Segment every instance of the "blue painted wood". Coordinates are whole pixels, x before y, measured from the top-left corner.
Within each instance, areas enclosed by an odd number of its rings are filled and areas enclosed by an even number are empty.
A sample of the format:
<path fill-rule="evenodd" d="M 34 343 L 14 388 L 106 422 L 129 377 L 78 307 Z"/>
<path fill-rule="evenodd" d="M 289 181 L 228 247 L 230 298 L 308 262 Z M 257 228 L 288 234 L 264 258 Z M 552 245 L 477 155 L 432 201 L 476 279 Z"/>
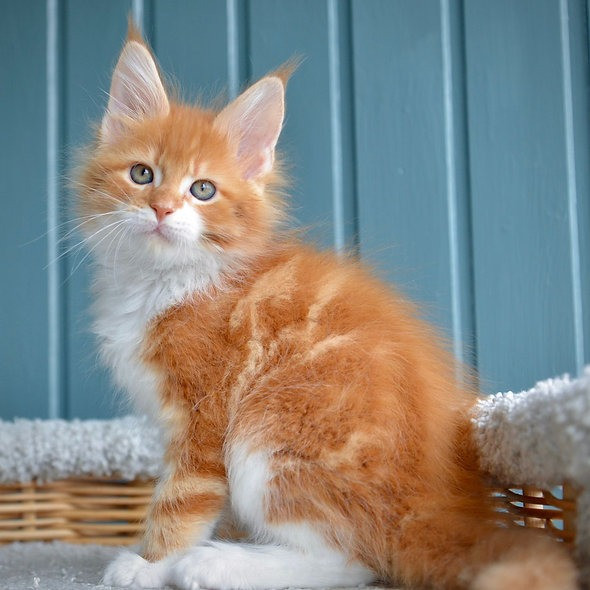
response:
<path fill-rule="evenodd" d="M 575 370 L 575 333 L 572 286 L 566 145 L 566 123 L 564 119 L 564 88 L 559 3 L 552 0 L 498 0 L 492 3 L 482 0 L 465 2 L 467 74 L 469 99 L 469 123 L 477 331 L 479 369 L 490 390 L 524 388 L 540 376 Z"/>
<path fill-rule="evenodd" d="M 201 91 L 206 100 L 225 90 L 234 95 L 247 79 L 262 76 L 296 54 L 305 58 L 288 87 L 288 119 L 280 145 L 292 165 L 294 215 L 311 228 L 308 239 L 339 248 L 352 245 L 387 278 L 399 284 L 449 336 L 457 356 L 478 364 L 487 390 L 525 387 L 540 378 L 590 362 L 590 73 L 588 0 L 415 0 L 103 0 L 98 11 L 94 0 L 0 0 L 0 96 L 2 184 L 0 195 L 12 210 L 0 223 L 0 271 L 5 279 L 0 295 L 0 417 L 26 416 L 105 417 L 121 411 L 108 376 L 98 365 L 94 339 L 90 333 L 88 261 L 72 253 L 46 269 L 47 259 L 58 255 L 59 223 L 68 219 L 65 188 L 53 179 L 58 171 L 69 177 L 73 150 L 89 139 L 89 123 L 98 121 L 104 110 L 111 72 L 124 39 L 129 11 L 139 15 L 165 72 L 173 74 L 189 100 Z"/>
<path fill-rule="evenodd" d="M 63 70 L 65 133 L 64 150 L 68 153 L 77 146 L 87 143 L 90 138 L 90 123 L 99 122 L 106 106 L 111 73 L 125 38 L 127 23 L 127 15 L 132 8 L 129 1 L 109 0 L 101 3 L 101 9 L 96 11 L 96 3 L 92 0 L 68 0 L 64 3 L 63 28 L 65 50 Z M 91 273 L 86 249 L 68 256 L 64 281 L 67 310 L 66 339 L 67 379 L 65 386 L 64 416 L 70 418 L 104 417 L 123 411 L 113 393 L 110 377 L 100 364 L 98 360 L 95 340 L 91 332 L 91 317 L 89 313 Z M 73 160 L 69 158 L 65 166 L 68 178 Z M 68 243 L 80 240 L 75 235 Z"/>
<path fill-rule="evenodd" d="M 353 1 L 353 30 L 358 182 L 358 202 L 361 254 L 412 298 L 421 302 L 426 316 L 440 325 L 451 337 L 452 299 L 448 201 L 449 195 L 445 136 L 452 144 L 461 134 L 445 127 L 443 48 L 440 5 L 432 2 L 389 2 L 385 0 Z M 461 166 L 455 166 L 455 194 L 464 188 Z M 448 60 L 456 59 L 456 52 L 449 47 Z M 455 113 L 456 122 L 463 115 L 460 108 Z M 454 81 L 451 74 L 448 83 L 452 88 Z M 464 227 L 458 223 L 457 232 Z"/>
<path fill-rule="evenodd" d="M 454 355 L 459 362 L 472 367 L 477 367 L 477 354 L 475 332 L 471 212 L 468 161 L 468 144 L 465 81 L 465 54 L 463 12 L 463 2 L 452 0 L 440 0 L 443 83 L 443 91 L 446 176 L 447 226 L 449 240 L 449 269 L 451 306 L 450 327 Z"/>
<path fill-rule="evenodd" d="M 0 274 L 3 280 L 0 295 L 0 415 L 5 417 L 20 416 L 48 416 L 48 363 L 47 354 L 48 336 L 46 206 L 46 112 L 45 107 L 46 85 L 46 20 L 44 5 L 28 1 L 16 3 L 2 0 L 0 4 L 0 54 L 2 62 L 0 69 L 0 126 L 2 133 L 0 144 L 0 158 L 2 173 L 0 196 L 4 211 L 0 221 Z"/>
<path fill-rule="evenodd" d="M 181 90 L 183 98 L 192 103 L 200 95 L 206 104 L 227 90 L 228 65 L 227 52 L 227 18 L 225 2 L 212 2 L 205 0 L 171 0 L 164 2 L 155 2 L 151 14 L 151 26 L 153 47 L 164 73 L 177 83 L 173 85 Z"/>
<path fill-rule="evenodd" d="M 329 62 L 329 91 L 332 188 L 332 216 L 334 232 L 334 248 L 339 251 L 358 250 L 358 236 L 356 186 L 356 162 L 354 149 L 355 141 L 354 116 L 354 84 L 352 68 L 353 63 L 351 9 L 350 0 L 327 0 L 327 23 Z"/>
<path fill-rule="evenodd" d="M 309 228 L 309 238 L 328 246 L 334 246 L 333 227 L 329 92 L 330 88 L 328 39 L 326 33 L 328 21 L 326 3 L 313 0 L 258 0 L 250 3 L 248 16 L 250 69 L 254 79 L 261 77 L 295 56 L 300 56 L 305 59 L 289 83 L 287 98 L 287 115 L 279 146 L 286 156 L 293 183 L 289 195 L 292 213 L 299 223 Z"/>
<path fill-rule="evenodd" d="M 48 417 L 53 418 L 61 417 L 63 411 L 65 387 L 64 326 L 65 310 L 62 284 L 64 261 L 61 255 L 60 240 L 63 224 L 63 217 L 61 209 L 61 145 L 63 116 L 60 107 L 61 88 L 60 79 L 60 60 L 63 50 L 60 40 L 60 2 L 56 0 L 46 0 L 46 101 L 47 139 L 46 143 L 47 181 L 47 249 L 48 261 L 47 288 L 48 330 L 47 355 L 48 367 Z"/>
<path fill-rule="evenodd" d="M 250 76 L 249 58 L 248 54 L 249 40 L 248 13 L 248 0 L 226 0 L 227 32 L 228 88 L 229 99 L 233 99 L 238 96 L 243 86 Z"/>
<path fill-rule="evenodd" d="M 577 353 L 577 365 L 590 363 L 590 155 L 590 71 L 589 67 L 590 47 L 588 34 L 589 18 L 587 5 L 576 0 L 570 0 L 562 4 L 567 10 L 569 29 L 571 72 L 571 90 L 572 112 L 571 129 L 573 137 L 573 164 L 575 175 L 576 200 L 577 208 L 576 214 L 578 241 L 577 245 L 573 242 L 572 247 L 578 249 L 578 261 L 577 268 L 573 268 L 574 273 L 579 272 L 578 288 L 580 293 L 575 294 L 579 301 L 580 308 L 579 313 L 581 317 L 575 318 L 581 333 L 581 344 L 582 350 Z"/>

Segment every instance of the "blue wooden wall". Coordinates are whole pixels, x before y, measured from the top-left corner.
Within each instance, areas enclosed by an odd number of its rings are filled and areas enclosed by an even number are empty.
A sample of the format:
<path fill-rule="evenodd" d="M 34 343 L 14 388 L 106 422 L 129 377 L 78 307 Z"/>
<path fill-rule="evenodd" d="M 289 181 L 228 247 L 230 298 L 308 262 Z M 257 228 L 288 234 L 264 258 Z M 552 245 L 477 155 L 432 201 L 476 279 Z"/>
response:
<path fill-rule="evenodd" d="M 590 356 L 590 166 L 588 5 L 581 0 L 99 0 L 0 0 L 0 277 L 0 416 L 102 417 L 123 411 L 97 361 L 87 313 L 89 272 L 85 253 L 64 253 L 77 239 L 62 239 L 68 228 L 67 183 L 74 149 L 89 138 L 89 123 L 99 119 L 105 105 L 110 73 L 124 38 L 129 11 L 142 25 L 164 70 L 180 82 L 188 97 L 212 97 L 225 90 L 233 96 L 247 80 L 257 78 L 295 54 L 306 58 L 288 88 L 288 117 L 280 146 L 292 162 L 294 215 L 324 247 L 357 247 L 362 257 L 424 307 L 424 315 L 442 327 L 457 357 L 479 368 L 483 391 L 524 388 L 537 379 L 566 371 L 577 373 Z"/>

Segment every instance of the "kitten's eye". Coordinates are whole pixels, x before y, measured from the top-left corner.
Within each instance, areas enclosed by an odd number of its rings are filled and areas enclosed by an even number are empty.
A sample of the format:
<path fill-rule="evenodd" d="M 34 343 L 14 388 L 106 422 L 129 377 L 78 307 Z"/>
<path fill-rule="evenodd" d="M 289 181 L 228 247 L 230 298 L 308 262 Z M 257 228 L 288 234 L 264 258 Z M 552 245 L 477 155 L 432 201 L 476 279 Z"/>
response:
<path fill-rule="evenodd" d="M 210 199 L 214 196 L 216 192 L 216 188 L 214 184 L 207 180 L 200 179 L 196 181 L 191 185 L 190 190 L 191 194 L 197 199 L 202 201 L 206 201 Z"/>
<path fill-rule="evenodd" d="M 139 163 L 131 167 L 130 172 L 130 176 L 133 181 L 137 184 L 142 185 L 152 183 L 154 176 L 152 169 L 148 166 L 144 164 Z"/>

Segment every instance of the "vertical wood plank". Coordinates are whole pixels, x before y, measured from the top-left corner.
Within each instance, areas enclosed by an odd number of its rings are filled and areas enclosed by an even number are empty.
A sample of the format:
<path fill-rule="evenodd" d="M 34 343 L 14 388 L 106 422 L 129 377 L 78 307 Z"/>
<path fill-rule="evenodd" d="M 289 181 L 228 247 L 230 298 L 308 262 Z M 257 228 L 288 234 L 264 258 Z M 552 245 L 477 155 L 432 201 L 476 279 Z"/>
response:
<path fill-rule="evenodd" d="M 465 2 L 471 176 L 473 198 L 475 290 L 479 369 L 490 390 L 526 388 L 539 377 L 575 370 L 575 335 L 572 287 L 565 124 L 564 117 L 562 56 L 559 3 L 552 0 L 498 0 L 492 3 L 482 0 Z"/>
<path fill-rule="evenodd" d="M 477 367 L 477 353 L 475 335 L 471 211 L 468 164 L 468 145 L 466 112 L 463 2 L 459 0 L 440 0 L 441 26 L 444 121 L 446 173 L 447 226 L 449 238 L 449 270 L 451 305 L 451 334 L 454 355 L 459 362 L 473 367 Z"/>
<path fill-rule="evenodd" d="M 106 107 L 111 74 L 124 41 L 127 27 L 127 16 L 132 9 L 131 1 L 108 0 L 101 2 L 100 11 L 93 0 L 65 0 L 64 21 L 64 92 L 66 127 L 64 152 L 69 153 L 90 140 L 90 124 L 99 121 Z M 118 411 L 123 411 L 116 402 L 110 377 L 98 362 L 96 341 L 91 332 L 90 300 L 90 285 L 91 279 L 90 260 L 85 249 L 78 254 L 68 255 L 65 282 L 67 293 L 67 373 L 65 418 L 107 417 Z"/>
<path fill-rule="evenodd" d="M 332 171 L 332 194 L 334 246 L 337 251 L 344 251 L 351 248 L 358 249 L 357 239 L 358 235 L 356 201 L 356 164 L 354 152 L 354 119 L 352 57 L 351 7 L 349 0 L 327 0 L 327 24 L 329 63 L 330 134 Z"/>
<path fill-rule="evenodd" d="M 576 372 L 580 373 L 583 369 L 584 347 L 582 298 L 578 216 L 578 189 L 575 152 L 573 99 L 573 82 L 570 22 L 570 8 L 568 0 L 560 0 L 560 29 L 563 103 L 564 117 L 564 145 L 566 172 L 570 250 L 571 281 L 574 349 L 574 359 Z"/>
<path fill-rule="evenodd" d="M 0 144 L 0 161 L 2 165 L 2 185 L 0 192 L 6 210 L 1 222 L 0 272 L 3 278 L 3 287 L 0 292 L 0 412 L 1 418 L 24 417 L 48 417 L 49 406 L 47 350 L 48 346 L 47 231 L 46 91 L 46 3 L 27 0 L 17 3 L 1 0 L 0 5 L 0 54 L 2 61 L 0 72 L 0 126 L 2 133 Z"/>
<path fill-rule="evenodd" d="M 62 119 L 60 105 L 60 80 L 61 70 L 60 66 L 61 46 L 59 39 L 60 28 L 59 23 L 61 3 L 57 0 L 46 0 L 46 89 L 47 133 L 46 150 L 47 172 L 47 222 L 48 280 L 47 284 L 48 298 L 48 417 L 53 418 L 62 417 L 64 402 L 65 367 L 63 328 L 64 311 L 63 266 L 60 249 L 60 229 L 64 222 L 61 201 L 60 181 L 61 173 L 61 129 Z"/>
<path fill-rule="evenodd" d="M 131 15 L 135 24 L 142 32 L 144 36 L 147 34 L 146 19 L 146 8 L 144 0 L 132 0 L 131 7 Z"/>
<path fill-rule="evenodd" d="M 438 324 L 448 336 L 456 338 L 455 352 L 463 351 L 466 335 L 471 328 L 468 310 L 469 289 L 460 282 L 469 280 L 469 266 L 458 258 L 469 249 L 468 235 L 456 235 L 468 230 L 468 215 L 463 209 L 467 202 L 467 195 L 461 78 L 461 46 L 451 36 L 456 34 L 458 16 L 455 10 L 446 15 L 446 31 L 443 26 L 440 3 L 430 2 L 389 2 L 385 0 L 353 1 L 353 30 L 357 152 L 359 229 L 362 255 L 413 299 L 422 304 L 424 315 Z M 465 308 L 456 305 L 453 319 L 453 297 L 463 296 Z M 451 250 L 451 240 L 455 241 L 455 251 Z M 450 198 L 455 209 L 449 211 Z M 453 330 L 454 319 L 460 327 Z"/>
<path fill-rule="evenodd" d="M 573 239 L 571 246 L 576 253 L 573 257 L 572 273 L 579 273 L 579 279 L 575 281 L 578 291 L 573 293 L 579 307 L 574 321 L 579 322 L 578 329 L 576 363 L 578 370 L 585 364 L 590 363 L 590 54 L 588 8 L 586 3 L 576 0 L 568 0 L 564 6 L 567 19 L 562 28 L 567 25 L 569 41 L 569 52 L 571 93 L 570 91 L 571 110 L 569 123 L 572 143 L 569 153 L 574 171 L 572 179 L 575 190 L 575 215 L 570 215 L 570 223 L 576 226 L 570 235 L 577 233 L 577 243 Z"/>
<path fill-rule="evenodd" d="M 290 81 L 287 92 L 287 115 L 279 146 L 281 151 L 286 154 L 293 183 L 290 193 L 291 212 L 298 222 L 310 228 L 309 238 L 333 247 L 332 168 L 330 137 L 330 106 L 329 57 L 327 37 L 327 8 L 325 0 L 258 0 L 250 3 L 248 16 L 250 49 L 250 66 L 254 80 L 275 69 L 287 60 L 295 56 L 301 56 L 305 59 Z"/>
<path fill-rule="evenodd" d="M 226 0 L 227 30 L 228 94 L 230 99 L 237 97 L 244 84 L 250 77 L 248 58 L 249 49 L 248 26 L 248 0 Z"/>
<path fill-rule="evenodd" d="M 165 74 L 174 81 L 187 101 L 192 102 L 200 95 L 206 103 L 227 90 L 228 71 L 227 48 L 227 25 L 226 2 L 212 2 L 205 0 L 167 0 L 154 2 L 152 12 L 153 36 L 151 40 L 155 52 Z"/>

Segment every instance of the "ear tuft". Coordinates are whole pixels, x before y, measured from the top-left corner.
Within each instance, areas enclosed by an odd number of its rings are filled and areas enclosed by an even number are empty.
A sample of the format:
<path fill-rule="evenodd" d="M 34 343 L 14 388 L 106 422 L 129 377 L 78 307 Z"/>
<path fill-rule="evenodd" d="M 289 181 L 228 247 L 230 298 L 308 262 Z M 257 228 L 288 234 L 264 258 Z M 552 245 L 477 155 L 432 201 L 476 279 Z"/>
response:
<path fill-rule="evenodd" d="M 284 116 L 284 83 L 278 76 L 269 76 L 262 79 L 248 89 L 218 114 L 215 120 L 215 127 L 222 133 L 228 136 L 233 145 L 245 179 L 256 179 L 271 171 L 274 161 L 275 148 L 281 129 Z"/>
<path fill-rule="evenodd" d="M 145 46 L 145 42 L 142 35 L 140 27 L 135 21 L 131 12 L 128 16 L 127 42 L 132 41 L 136 41 Z"/>
<path fill-rule="evenodd" d="M 142 42 L 138 31 L 130 26 L 130 36 L 138 35 L 138 40 L 134 39 L 127 42 L 123 49 L 113 74 L 109 96 L 107 111 L 103 119 L 101 127 L 101 140 L 109 142 L 120 136 L 126 129 L 130 122 L 158 116 L 166 116 L 169 111 L 169 103 L 154 60 L 146 46 Z"/>
<path fill-rule="evenodd" d="M 299 67 L 304 60 L 303 56 L 295 55 L 285 62 L 275 70 L 268 75 L 270 76 L 274 76 L 279 78 L 282 82 L 284 87 L 286 88 L 287 84 L 291 77 L 294 73 Z"/>

